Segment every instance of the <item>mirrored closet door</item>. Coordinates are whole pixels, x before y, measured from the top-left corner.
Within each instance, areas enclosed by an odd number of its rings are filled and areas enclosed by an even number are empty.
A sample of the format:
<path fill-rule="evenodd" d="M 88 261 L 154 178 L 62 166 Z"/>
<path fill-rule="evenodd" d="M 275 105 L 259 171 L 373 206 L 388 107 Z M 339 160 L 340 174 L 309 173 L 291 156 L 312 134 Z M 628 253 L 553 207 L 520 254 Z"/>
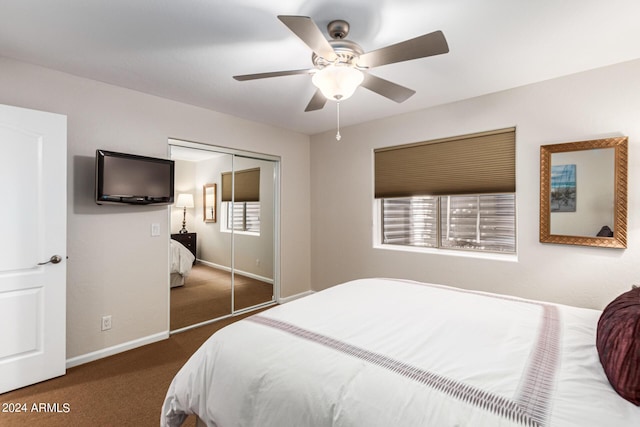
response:
<path fill-rule="evenodd" d="M 170 140 L 170 156 L 176 162 L 175 177 L 176 202 L 171 208 L 171 246 L 170 330 L 175 331 L 273 303 L 277 294 L 277 184 L 279 169 L 279 158 L 248 153 L 184 141 Z M 189 269 L 178 258 L 189 257 L 188 250 L 195 258 Z M 178 199 L 183 199 L 193 199 L 193 203 L 183 203 Z"/>
<path fill-rule="evenodd" d="M 223 179 L 223 197 L 222 206 L 224 213 L 220 216 L 227 222 L 222 226 L 233 231 L 233 309 L 237 311 L 272 301 L 274 296 L 275 201 L 275 188 L 274 181 L 276 162 L 235 155 L 233 177 L 227 175 L 228 181 Z M 228 187 L 231 183 L 235 184 L 232 192 Z"/>

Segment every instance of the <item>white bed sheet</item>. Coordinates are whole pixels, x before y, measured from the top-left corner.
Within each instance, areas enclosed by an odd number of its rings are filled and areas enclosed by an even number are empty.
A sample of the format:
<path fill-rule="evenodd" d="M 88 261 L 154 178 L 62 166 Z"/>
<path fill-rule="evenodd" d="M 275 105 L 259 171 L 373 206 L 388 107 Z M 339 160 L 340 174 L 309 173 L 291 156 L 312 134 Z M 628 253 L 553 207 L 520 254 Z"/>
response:
<path fill-rule="evenodd" d="M 167 393 L 161 416 L 161 426 L 179 426 L 188 414 L 197 414 L 208 426 L 305 426 L 577 426 L 640 426 L 640 409 L 617 395 L 608 382 L 600 364 L 595 346 L 595 333 L 600 311 L 538 302 L 409 281 L 386 279 L 362 279 L 340 285 L 241 320 L 217 332 L 196 352 L 175 377 Z"/>
<path fill-rule="evenodd" d="M 186 278 L 190 272 L 195 258 L 190 250 L 176 240 L 171 239 L 170 242 L 171 260 L 170 269 L 170 273 L 177 273 Z"/>

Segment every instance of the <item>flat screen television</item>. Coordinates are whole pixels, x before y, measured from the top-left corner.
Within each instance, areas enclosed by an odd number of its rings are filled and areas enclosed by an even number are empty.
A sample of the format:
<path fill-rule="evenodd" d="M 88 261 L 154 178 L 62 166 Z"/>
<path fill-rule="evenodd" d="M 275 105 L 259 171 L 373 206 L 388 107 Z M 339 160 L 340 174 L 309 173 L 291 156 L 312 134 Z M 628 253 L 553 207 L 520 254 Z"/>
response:
<path fill-rule="evenodd" d="M 109 151 L 98 149 L 96 153 L 95 172 L 95 200 L 97 204 L 111 204 L 158 205 L 168 205 L 174 203 L 174 161 L 170 160 Z"/>

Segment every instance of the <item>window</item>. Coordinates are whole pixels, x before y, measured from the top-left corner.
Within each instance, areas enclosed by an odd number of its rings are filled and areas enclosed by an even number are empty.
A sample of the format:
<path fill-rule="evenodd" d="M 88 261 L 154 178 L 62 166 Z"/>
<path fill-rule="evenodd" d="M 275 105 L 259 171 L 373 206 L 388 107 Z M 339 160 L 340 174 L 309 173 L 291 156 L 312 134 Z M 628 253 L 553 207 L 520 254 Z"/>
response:
<path fill-rule="evenodd" d="M 437 221 L 437 197 L 410 197 L 408 198 L 391 198 L 382 200 L 383 234 L 382 242 L 386 244 L 404 245 L 422 247 L 437 247 Z"/>
<path fill-rule="evenodd" d="M 243 232 L 256 235 L 260 235 L 260 168 L 247 169 L 230 172 L 222 172 L 221 177 L 222 188 L 221 199 L 223 204 L 222 211 L 224 216 L 222 219 L 224 225 L 222 231 L 230 232 L 231 231 Z"/>
<path fill-rule="evenodd" d="M 440 227 L 441 233 L 440 246 L 445 248 L 460 249 L 468 249 L 515 253 L 515 194 L 498 194 L 484 195 L 440 197 Z"/>
<path fill-rule="evenodd" d="M 509 253 L 515 253 L 515 194 L 496 194 L 482 195 L 448 196 L 432 196 L 382 199 L 382 243 L 386 244 L 422 247 L 487 251 Z"/>
<path fill-rule="evenodd" d="M 390 245 L 512 253 L 516 253 L 515 200 L 515 128 L 501 130 L 375 150 L 375 197 L 380 199 L 381 213 L 381 243 Z"/>
<path fill-rule="evenodd" d="M 230 230 L 259 234 L 260 232 L 260 202 L 237 202 L 233 203 L 229 202 L 222 202 L 226 205 L 225 209 L 226 217 L 224 220 L 226 231 L 232 231 Z"/>

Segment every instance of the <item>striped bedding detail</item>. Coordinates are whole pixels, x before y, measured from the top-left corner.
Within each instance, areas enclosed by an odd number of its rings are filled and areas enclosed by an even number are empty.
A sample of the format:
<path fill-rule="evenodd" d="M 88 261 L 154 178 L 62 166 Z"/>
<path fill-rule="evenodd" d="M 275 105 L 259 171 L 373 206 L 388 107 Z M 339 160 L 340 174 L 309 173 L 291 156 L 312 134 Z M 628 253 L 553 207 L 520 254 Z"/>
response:
<path fill-rule="evenodd" d="M 540 305 L 543 309 L 542 321 L 538 336 L 514 401 L 509 399 L 411 365 L 384 355 L 361 348 L 297 326 L 286 322 L 258 315 L 251 316 L 245 320 L 273 328 L 324 346 L 383 368 L 465 402 L 527 427 L 546 427 L 550 409 L 550 400 L 559 360 L 559 314 L 555 306 L 529 301 L 516 300 L 519 302 Z M 463 292 L 476 292 L 461 290 Z"/>
<path fill-rule="evenodd" d="M 559 312 L 556 306 L 542 304 L 543 310 L 542 324 L 539 330 L 538 338 L 521 383 L 515 400 L 539 425 L 544 426 L 549 416 L 551 396 L 555 381 L 555 374 L 559 366 L 560 352 Z"/>

